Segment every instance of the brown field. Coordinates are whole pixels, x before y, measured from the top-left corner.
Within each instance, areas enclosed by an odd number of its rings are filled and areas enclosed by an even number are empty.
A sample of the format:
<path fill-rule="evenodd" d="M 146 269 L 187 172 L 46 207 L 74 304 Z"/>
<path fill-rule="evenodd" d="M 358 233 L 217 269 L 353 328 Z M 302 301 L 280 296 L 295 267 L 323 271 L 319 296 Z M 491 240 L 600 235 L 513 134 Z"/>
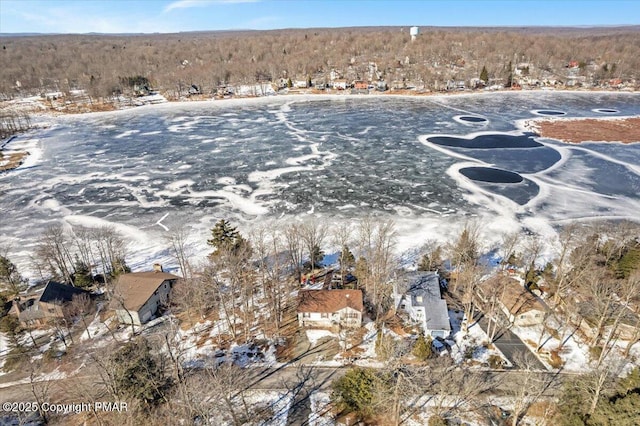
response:
<path fill-rule="evenodd" d="M 616 119 L 558 119 L 546 121 L 538 121 L 535 125 L 539 134 L 544 137 L 560 140 L 569 143 L 581 143 L 587 141 L 633 143 L 640 142 L 640 117 L 632 117 L 634 118 Z"/>
<path fill-rule="evenodd" d="M 20 166 L 28 154 L 27 152 L 17 152 L 3 155 L 0 151 L 0 172 L 14 169 Z"/>

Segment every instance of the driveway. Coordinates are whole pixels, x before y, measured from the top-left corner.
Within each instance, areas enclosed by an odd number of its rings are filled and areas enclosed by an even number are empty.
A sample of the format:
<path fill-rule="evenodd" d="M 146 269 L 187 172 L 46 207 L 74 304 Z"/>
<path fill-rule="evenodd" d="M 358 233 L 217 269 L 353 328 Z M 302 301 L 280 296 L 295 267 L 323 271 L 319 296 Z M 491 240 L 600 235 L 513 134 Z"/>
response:
<path fill-rule="evenodd" d="M 523 369 L 528 367 L 535 370 L 546 370 L 546 368 L 538 359 L 524 342 L 516 335 L 507 329 L 500 332 L 495 339 L 493 343 L 516 368 Z M 477 312 L 474 318 L 475 322 L 470 327 L 478 325 L 486 332 L 488 328 L 488 321 L 481 312 Z"/>

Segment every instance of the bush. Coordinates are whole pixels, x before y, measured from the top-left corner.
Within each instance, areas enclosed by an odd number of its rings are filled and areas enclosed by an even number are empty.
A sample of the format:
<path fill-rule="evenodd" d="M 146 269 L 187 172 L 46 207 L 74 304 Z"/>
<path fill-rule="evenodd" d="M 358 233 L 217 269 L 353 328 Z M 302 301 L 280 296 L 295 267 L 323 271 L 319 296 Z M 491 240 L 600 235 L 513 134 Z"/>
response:
<path fill-rule="evenodd" d="M 432 341 L 430 335 L 427 340 L 422 333 L 420 333 L 414 345 L 412 353 L 417 359 L 421 361 L 425 361 L 429 359 L 433 354 L 432 345 Z"/>
<path fill-rule="evenodd" d="M 602 347 L 598 346 L 593 346 L 595 347 L 590 347 L 589 350 L 590 358 L 593 360 L 598 360 L 602 352 Z"/>
<path fill-rule="evenodd" d="M 20 324 L 18 318 L 12 315 L 6 315 L 0 319 L 0 332 L 2 332 L 10 335 L 14 335 L 20 332 L 21 330 Z"/>
<path fill-rule="evenodd" d="M 430 417 L 428 422 L 428 426 L 448 426 L 448 423 L 446 419 L 445 420 L 442 416 L 436 415 L 434 415 Z"/>
<path fill-rule="evenodd" d="M 488 363 L 491 369 L 502 369 L 503 367 L 503 361 L 501 357 L 497 355 L 490 355 L 488 359 Z"/>

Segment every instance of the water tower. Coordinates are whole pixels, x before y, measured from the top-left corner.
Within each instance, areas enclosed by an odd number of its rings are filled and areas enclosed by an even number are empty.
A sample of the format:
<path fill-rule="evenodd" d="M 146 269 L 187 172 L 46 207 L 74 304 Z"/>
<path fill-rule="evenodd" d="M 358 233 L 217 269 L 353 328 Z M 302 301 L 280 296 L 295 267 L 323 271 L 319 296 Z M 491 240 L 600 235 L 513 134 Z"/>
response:
<path fill-rule="evenodd" d="M 415 26 L 410 28 L 410 32 L 411 40 L 414 41 L 417 37 L 419 34 L 419 27 Z"/>

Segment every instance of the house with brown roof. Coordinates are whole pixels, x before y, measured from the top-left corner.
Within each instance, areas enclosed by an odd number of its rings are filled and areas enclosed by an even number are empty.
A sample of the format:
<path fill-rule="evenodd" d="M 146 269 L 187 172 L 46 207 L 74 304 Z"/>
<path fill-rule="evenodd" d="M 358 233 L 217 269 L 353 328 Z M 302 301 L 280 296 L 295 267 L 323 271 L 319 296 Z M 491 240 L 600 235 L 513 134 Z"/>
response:
<path fill-rule="evenodd" d="M 506 278 L 498 282 L 491 280 L 484 281 L 477 287 L 477 294 L 480 300 L 484 303 L 489 303 L 490 298 L 497 298 L 498 304 L 507 317 L 510 323 L 517 326 L 529 326 L 543 323 L 547 309 L 544 303 L 517 281 L 513 279 Z"/>
<path fill-rule="evenodd" d="M 161 268 L 157 268 L 153 271 L 147 272 L 139 272 L 124 274 L 119 277 L 115 286 L 111 303 L 111 308 L 114 309 L 118 318 L 121 323 L 137 325 L 141 325 L 148 321 L 157 312 L 159 307 L 167 301 L 170 292 L 179 277 L 168 273 L 163 272 Z"/>
<path fill-rule="evenodd" d="M 335 290 L 301 290 L 299 293 L 299 302 L 297 312 L 298 319 L 300 327 L 330 327 L 336 325 L 347 327 L 360 327 L 362 322 L 362 314 L 364 308 L 362 290 L 333 289 Z"/>

